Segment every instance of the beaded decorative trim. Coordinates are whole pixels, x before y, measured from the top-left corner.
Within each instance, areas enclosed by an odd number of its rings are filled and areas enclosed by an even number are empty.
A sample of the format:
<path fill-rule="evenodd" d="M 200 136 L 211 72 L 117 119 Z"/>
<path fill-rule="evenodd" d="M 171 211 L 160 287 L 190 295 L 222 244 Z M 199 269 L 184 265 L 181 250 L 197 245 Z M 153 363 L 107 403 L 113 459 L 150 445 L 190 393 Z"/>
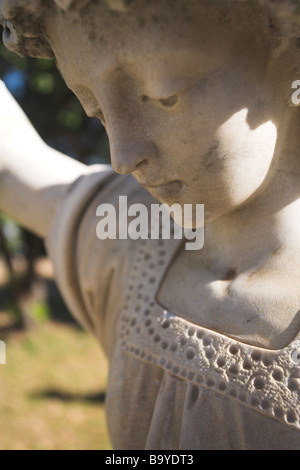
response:
<path fill-rule="evenodd" d="M 178 241 L 150 240 L 141 242 L 128 283 L 125 302 L 121 317 L 120 340 L 124 351 L 141 359 L 157 365 L 184 380 L 212 389 L 262 413 L 300 429 L 300 360 L 298 365 L 294 358 L 300 356 L 300 335 L 287 347 L 281 350 L 270 350 L 248 345 L 213 331 L 194 324 L 165 310 L 155 302 L 155 296 L 168 264 L 178 246 Z"/>

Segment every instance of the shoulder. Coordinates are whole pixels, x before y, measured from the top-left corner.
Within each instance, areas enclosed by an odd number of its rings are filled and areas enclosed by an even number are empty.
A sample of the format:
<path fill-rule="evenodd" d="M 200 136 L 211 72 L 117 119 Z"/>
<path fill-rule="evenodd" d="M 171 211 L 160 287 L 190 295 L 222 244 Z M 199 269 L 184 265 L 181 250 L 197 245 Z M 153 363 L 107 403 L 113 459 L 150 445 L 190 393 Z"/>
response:
<path fill-rule="evenodd" d="M 98 337 L 102 336 L 107 315 L 111 317 L 119 310 L 134 255 L 140 245 L 140 240 L 121 239 L 113 239 L 99 240 L 96 231 L 99 220 L 97 216 L 97 208 L 102 204 L 110 204 L 115 210 L 118 219 L 120 207 L 119 200 L 120 196 L 126 197 L 129 205 L 136 203 L 150 204 L 155 200 L 129 175 L 118 175 L 113 172 L 110 166 L 97 165 L 89 168 L 77 181 L 69 186 L 61 203 L 56 212 L 51 230 L 46 240 L 46 247 L 54 266 L 56 279 L 65 301 L 71 312 L 83 327 L 89 330 Z"/>

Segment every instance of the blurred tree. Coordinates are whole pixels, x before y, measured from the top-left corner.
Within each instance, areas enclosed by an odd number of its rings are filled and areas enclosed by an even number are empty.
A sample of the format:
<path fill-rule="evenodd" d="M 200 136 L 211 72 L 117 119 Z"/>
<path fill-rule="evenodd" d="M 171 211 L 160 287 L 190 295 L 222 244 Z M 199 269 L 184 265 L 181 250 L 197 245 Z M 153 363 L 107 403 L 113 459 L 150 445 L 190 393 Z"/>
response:
<path fill-rule="evenodd" d="M 88 165 L 96 163 L 108 163 L 110 159 L 108 138 L 102 124 L 95 118 L 88 118 L 78 100 L 65 84 L 56 68 L 54 61 L 27 58 L 23 59 L 10 52 L 0 42 L 0 76 L 12 94 L 16 99 L 44 141 L 52 147 Z M 35 258 L 45 253 L 42 240 L 20 228 L 10 219 L 0 215 L 0 252 L 10 274 L 11 296 L 19 306 L 18 297 L 30 294 L 35 275 L 33 267 Z M 25 276 L 19 281 L 15 279 L 12 260 L 16 253 L 24 255 L 27 260 L 27 271 Z M 17 322 L 23 325 L 29 323 L 21 319 L 20 310 L 15 304 L 11 310 L 17 313 Z"/>
<path fill-rule="evenodd" d="M 88 118 L 77 98 L 66 86 L 55 66 L 55 62 L 41 59 L 21 58 L 7 51 L 1 42 L 0 47 L 0 76 L 19 103 L 43 139 L 51 146 L 87 164 L 109 162 L 109 144 L 104 128 L 96 118 Z"/>

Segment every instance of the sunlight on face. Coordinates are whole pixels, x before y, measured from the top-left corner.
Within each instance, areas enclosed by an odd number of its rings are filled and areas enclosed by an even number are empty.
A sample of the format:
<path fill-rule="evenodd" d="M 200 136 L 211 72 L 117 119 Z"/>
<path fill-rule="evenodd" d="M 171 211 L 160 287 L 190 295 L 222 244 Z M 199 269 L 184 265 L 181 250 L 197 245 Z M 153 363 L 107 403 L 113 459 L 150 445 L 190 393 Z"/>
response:
<path fill-rule="evenodd" d="M 236 209 L 246 202 L 263 184 L 274 156 L 277 134 L 270 106 L 272 100 L 262 84 L 261 71 L 269 55 L 268 45 L 252 40 L 257 31 L 245 18 L 244 4 L 234 11 L 238 18 L 233 18 L 233 24 L 225 22 L 209 2 L 193 3 L 195 10 L 186 22 L 175 18 L 170 22 L 166 20 L 166 14 L 158 15 L 163 7 L 149 3 L 140 10 L 136 7 L 135 15 L 113 15 L 102 7 L 95 6 L 95 33 L 101 35 L 102 47 L 98 48 L 97 41 L 83 41 L 84 31 L 80 22 L 72 24 L 72 40 L 64 38 L 63 29 L 58 27 L 53 39 L 56 58 L 66 82 L 79 98 L 88 114 L 97 116 L 105 125 L 110 141 L 112 165 L 116 172 L 124 174 L 129 173 L 159 201 L 167 205 L 204 204 L 206 222 Z M 115 26 L 114 30 L 109 26 L 112 21 Z M 145 17 L 145 23 L 141 23 L 141 16 Z M 128 27 L 132 33 L 128 36 Z"/>
<path fill-rule="evenodd" d="M 222 179 L 224 183 L 224 194 L 231 199 L 231 205 L 234 210 L 244 203 L 258 190 L 263 183 L 270 169 L 271 164 L 273 160 L 277 141 L 277 129 L 275 124 L 271 121 L 266 122 L 254 129 L 251 129 L 247 121 L 248 113 L 248 109 L 244 109 L 236 113 L 217 130 L 215 137 L 216 147 L 223 161 L 221 173 L 217 177 Z M 181 212 L 170 212 L 176 223 L 187 228 L 200 228 L 203 222 L 195 216 L 195 208 L 193 214 L 193 219 L 185 221 L 181 216 Z M 205 208 L 205 222 L 213 220 L 218 213 L 211 213 Z M 212 193 L 205 201 L 205 194 L 203 204 L 207 201 L 211 202 L 214 198 L 213 194 L 215 189 L 213 178 L 211 178 L 211 185 Z M 212 155 L 212 159 L 218 160 L 220 158 Z M 220 170 L 215 170 L 216 177 Z M 198 202 L 193 201 L 194 205 Z M 199 194 L 201 190 L 199 187 Z"/>
<path fill-rule="evenodd" d="M 228 155 L 232 154 L 233 158 L 227 158 L 226 170 L 228 173 L 228 182 L 230 180 L 232 201 L 237 203 L 242 202 L 252 195 L 253 192 L 261 186 L 270 168 L 274 155 L 277 139 L 277 129 L 275 124 L 271 121 L 267 121 L 252 130 L 247 121 L 249 109 L 243 109 L 235 114 L 217 130 L 217 138 Z"/>

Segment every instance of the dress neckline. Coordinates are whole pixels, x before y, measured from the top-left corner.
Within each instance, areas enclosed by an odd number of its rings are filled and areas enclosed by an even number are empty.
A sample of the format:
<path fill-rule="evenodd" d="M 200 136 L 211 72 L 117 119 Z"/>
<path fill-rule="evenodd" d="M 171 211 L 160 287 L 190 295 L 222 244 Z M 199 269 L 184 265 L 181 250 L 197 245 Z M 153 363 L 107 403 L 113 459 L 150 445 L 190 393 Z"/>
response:
<path fill-rule="evenodd" d="M 159 291 L 171 267 L 176 255 L 181 249 L 184 241 L 169 240 L 165 241 L 160 240 L 159 244 L 164 248 L 160 252 L 160 256 L 165 256 L 166 260 L 160 262 L 164 269 L 159 270 L 156 284 L 155 282 L 156 290 L 153 297 L 157 307 L 161 309 L 167 316 L 180 318 L 189 323 L 195 327 L 212 334 L 225 338 L 229 341 L 233 341 L 234 343 L 238 343 L 264 351 L 273 352 L 280 352 L 287 349 L 289 350 L 300 342 L 300 330 L 295 336 L 287 345 L 282 348 L 269 348 L 252 344 L 252 345 L 241 339 L 238 339 L 228 334 L 222 333 L 189 320 L 184 317 L 184 316 L 173 314 L 170 309 L 163 306 L 157 299 Z M 300 349 L 299 351 L 299 366 L 300 364 Z M 170 242 L 169 251 L 167 248 Z"/>
<path fill-rule="evenodd" d="M 279 350 L 273 350 L 251 345 L 193 323 L 166 310 L 157 301 L 157 292 L 175 254 L 183 240 L 142 240 L 137 251 L 128 282 L 121 314 L 119 334 L 120 344 L 124 352 L 137 358 L 160 367 L 181 379 L 206 388 L 212 389 L 264 414 L 300 429 L 300 404 L 299 400 L 300 388 L 300 360 L 297 359 L 300 352 L 300 334 L 287 346 Z"/>

